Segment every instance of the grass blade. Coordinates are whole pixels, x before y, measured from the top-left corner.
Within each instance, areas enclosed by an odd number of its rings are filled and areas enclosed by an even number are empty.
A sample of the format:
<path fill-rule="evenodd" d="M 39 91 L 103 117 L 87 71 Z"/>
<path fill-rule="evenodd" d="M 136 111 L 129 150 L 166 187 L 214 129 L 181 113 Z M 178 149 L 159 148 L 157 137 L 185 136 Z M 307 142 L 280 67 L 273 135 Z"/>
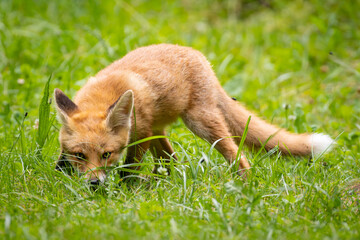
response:
<path fill-rule="evenodd" d="M 43 95 L 39 108 L 39 116 L 38 114 L 39 120 L 39 125 L 37 137 L 36 142 L 41 150 L 44 145 L 51 125 L 50 116 L 50 106 L 51 102 L 49 102 L 49 86 L 52 76 L 53 75 L 50 75 L 46 84 L 43 91 Z"/>

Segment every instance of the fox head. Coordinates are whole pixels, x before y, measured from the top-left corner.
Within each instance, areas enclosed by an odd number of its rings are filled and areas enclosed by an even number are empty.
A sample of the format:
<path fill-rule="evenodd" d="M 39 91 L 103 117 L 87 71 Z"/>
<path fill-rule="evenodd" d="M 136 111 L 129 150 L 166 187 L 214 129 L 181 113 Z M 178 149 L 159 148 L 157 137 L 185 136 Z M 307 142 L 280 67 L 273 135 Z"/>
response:
<path fill-rule="evenodd" d="M 87 180 L 94 184 L 105 181 L 106 175 L 106 167 L 114 164 L 118 162 L 121 156 L 122 151 L 128 143 L 131 124 L 131 115 L 134 103 L 134 99 L 132 90 L 127 91 L 104 112 L 97 112 L 96 110 L 82 109 L 71 100 L 59 89 L 55 89 L 55 101 L 59 120 L 62 125 L 59 136 L 61 147 L 61 154 L 56 169 L 62 169 L 63 165 L 68 165 L 82 174 L 86 174 Z"/>

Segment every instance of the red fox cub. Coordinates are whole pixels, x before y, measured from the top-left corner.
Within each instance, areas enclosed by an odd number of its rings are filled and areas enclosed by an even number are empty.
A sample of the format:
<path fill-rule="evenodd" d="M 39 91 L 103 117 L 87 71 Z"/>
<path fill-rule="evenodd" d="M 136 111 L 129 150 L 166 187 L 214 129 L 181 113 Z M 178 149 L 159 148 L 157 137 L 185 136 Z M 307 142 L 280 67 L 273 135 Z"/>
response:
<path fill-rule="evenodd" d="M 113 165 L 118 162 L 122 151 L 129 143 L 155 135 L 166 135 L 164 128 L 180 116 L 191 131 L 211 144 L 217 141 L 215 147 L 226 159 L 231 164 L 236 158 L 240 138 L 231 138 L 231 136 L 242 136 L 249 116 L 251 117 L 245 142 L 248 146 L 260 147 L 266 142 L 265 149 L 269 150 L 277 146 L 285 154 L 303 156 L 322 153 L 334 142 L 329 136 L 320 134 L 297 134 L 291 133 L 270 124 L 257 117 L 227 95 L 218 81 L 208 61 L 200 52 L 188 47 L 166 44 L 162 44 L 138 48 L 99 72 L 96 76 L 90 78 L 83 88 L 78 92 L 73 102 L 60 89 L 55 89 L 55 97 L 58 116 L 62 124 L 60 132 L 61 154 L 56 169 L 60 169 L 68 162 L 81 173 L 85 173 L 88 180 L 93 184 L 105 181 L 106 175 L 104 167 Z M 125 164 L 137 163 L 141 161 L 145 151 L 150 150 L 154 157 L 169 160 L 171 155 L 175 157 L 174 152 L 167 138 L 159 138 L 136 145 L 128 148 Z M 240 173 L 250 168 L 248 161 L 243 157 L 238 159 Z"/>

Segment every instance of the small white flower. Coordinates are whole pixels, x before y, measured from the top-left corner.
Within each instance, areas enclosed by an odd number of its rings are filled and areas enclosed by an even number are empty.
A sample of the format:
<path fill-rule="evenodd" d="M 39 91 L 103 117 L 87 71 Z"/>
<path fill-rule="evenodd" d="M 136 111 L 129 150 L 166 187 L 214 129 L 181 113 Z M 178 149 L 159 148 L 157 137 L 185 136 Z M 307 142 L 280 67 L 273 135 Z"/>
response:
<path fill-rule="evenodd" d="M 118 162 L 119 167 L 120 166 L 124 165 L 124 163 L 123 159 L 120 159 Z"/>
<path fill-rule="evenodd" d="M 295 120 L 296 118 L 296 116 L 295 115 L 291 115 L 287 118 L 290 120 Z"/>
<path fill-rule="evenodd" d="M 34 129 L 38 129 L 39 127 L 39 119 L 36 119 L 33 126 Z"/>
<path fill-rule="evenodd" d="M 167 176 L 168 174 L 168 173 L 167 169 L 163 167 L 159 167 L 157 170 L 157 172 L 161 175 Z"/>
<path fill-rule="evenodd" d="M 290 105 L 286 103 L 285 103 L 281 106 L 286 110 L 290 108 Z"/>
<path fill-rule="evenodd" d="M 25 82 L 25 80 L 21 78 L 20 77 L 17 81 L 17 82 L 19 85 L 23 85 Z"/>
<path fill-rule="evenodd" d="M 208 29 L 208 25 L 204 22 L 197 22 L 195 25 L 196 30 L 200 32 L 204 32 Z"/>

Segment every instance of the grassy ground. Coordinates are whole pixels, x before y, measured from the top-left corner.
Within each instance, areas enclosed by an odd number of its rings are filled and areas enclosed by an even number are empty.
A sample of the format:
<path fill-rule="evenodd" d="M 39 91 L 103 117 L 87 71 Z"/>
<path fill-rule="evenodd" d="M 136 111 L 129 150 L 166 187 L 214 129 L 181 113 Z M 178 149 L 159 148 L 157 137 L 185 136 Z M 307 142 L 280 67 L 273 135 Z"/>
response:
<path fill-rule="evenodd" d="M 122 239 L 234 239 L 245 238 L 290 239 L 299 238 L 356 239 L 360 238 L 359 195 L 350 188 L 352 184 L 360 182 L 360 46 L 359 1 L 276 1 L 262 4 L 256 1 L 144 1 L 75 1 L 69 0 L 47 1 L 17 1 L 5 0 L 0 3 L 0 236 L 10 239 L 93 239 L 99 238 Z M 169 177 L 156 181 L 152 179 L 140 180 L 132 184 L 118 184 L 121 179 L 113 173 L 105 186 L 94 193 L 76 177 L 71 178 L 53 170 L 59 153 L 58 132 L 59 125 L 54 119 L 55 112 L 52 105 L 48 116 L 46 99 L 42 106 L 42 118 L 53 122 L 49 126 L 41 120 L 39 130 L 36 123 L 45 84 L 51 74 L 50 91 L 57 87 L 72 96 L 83 85 L 87 78 L 136 47 L 162 42 L 173 43 L 190 46 L 201 51 L 207 56 L 225 89 L 233 96 L 270 121 L 295 132 L 324 132 L 339 140 L 332 152 L 310 162 L 305 159 L 248 151 L 253 173 L 247 182 L 243 182 L 229 168 L 224 159 L 207 144 L 190 133 L 180 121 L 169 128 L 170 139 L 175 147 L 181 163 Z M 150 167 L 143 166 L 144 175 L 150 172 Z M 148 154 L 145 163 L 153 162 Z"/>

